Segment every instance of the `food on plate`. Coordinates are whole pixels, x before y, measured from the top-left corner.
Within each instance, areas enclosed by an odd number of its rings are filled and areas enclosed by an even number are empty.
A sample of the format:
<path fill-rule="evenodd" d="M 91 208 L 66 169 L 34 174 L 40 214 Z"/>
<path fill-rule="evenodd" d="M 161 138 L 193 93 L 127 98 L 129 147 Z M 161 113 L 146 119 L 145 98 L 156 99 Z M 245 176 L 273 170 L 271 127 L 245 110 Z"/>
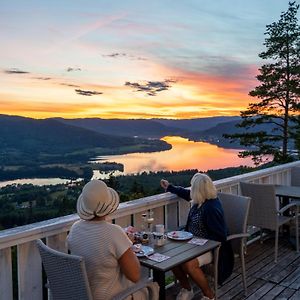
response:
<path fill-rule="evenodd" d="M 174 231 L 171 233 L 171 236 L 175 238 L 179 237 L 178 232 Z"/>
<path fill-rule="evenodd" d="M 134 244 L 133 246 L 132 244 L 132 249 L 135 253 L 139 253 L 141 251 L 142 245 L 143 244 Z"/>

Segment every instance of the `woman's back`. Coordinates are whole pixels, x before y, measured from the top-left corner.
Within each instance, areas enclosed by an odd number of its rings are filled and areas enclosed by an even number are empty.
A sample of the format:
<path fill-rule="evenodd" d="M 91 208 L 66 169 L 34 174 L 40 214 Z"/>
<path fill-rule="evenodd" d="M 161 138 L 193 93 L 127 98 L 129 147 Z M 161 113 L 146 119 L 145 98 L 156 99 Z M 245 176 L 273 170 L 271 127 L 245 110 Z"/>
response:
<path fill-rule="evenodd" d="M 131 242 L 123 231 L 121 227 L 107 222 L 103 220 L 99 221 L 88 221 L 80 220 L 72 226 L 71 230 L 68 237 L 68 245 L 72 254 L 78 255 L 84 257 L 90 285 L 94 299 L 100 300 L 104 299 L 107 300 L 117 293 L 133 284 L 131 283 L 120 270 L 118 260 L 127 250 L 131 246 Z"/>

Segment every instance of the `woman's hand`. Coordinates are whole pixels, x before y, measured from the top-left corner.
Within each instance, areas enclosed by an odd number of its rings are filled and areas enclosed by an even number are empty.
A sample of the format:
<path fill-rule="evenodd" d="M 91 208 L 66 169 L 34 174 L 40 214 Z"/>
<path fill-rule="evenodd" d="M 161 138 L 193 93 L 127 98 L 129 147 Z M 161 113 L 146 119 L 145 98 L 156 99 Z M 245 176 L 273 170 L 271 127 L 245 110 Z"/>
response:
<path fill-rule="evenodd" d="M 164 187 L 165 192 L 166 191 L 169 185 L 169 182 L 167 180 L 163 179 L 161 179 L 160 184 L 163 189 Z"/>

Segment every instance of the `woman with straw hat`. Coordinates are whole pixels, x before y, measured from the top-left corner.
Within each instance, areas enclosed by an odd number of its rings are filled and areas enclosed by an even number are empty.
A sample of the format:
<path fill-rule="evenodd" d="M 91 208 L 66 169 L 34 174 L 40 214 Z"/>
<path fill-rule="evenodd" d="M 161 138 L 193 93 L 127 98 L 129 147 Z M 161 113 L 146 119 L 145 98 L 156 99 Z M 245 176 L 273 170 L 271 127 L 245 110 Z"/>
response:
<path fill-rule="evenodd" d="M 135 254 L 131 249 L 132 243 L 124 231 L 120 226 L 111 223 L 106 220 L 108 216 L 114 212 L 119 206 L 119 197 L 116 191 L 108 187 L 102 180 L 92 180 L 85 185 L 77 201 L 77 210 L 80 220 L 72 225 L 68 238 L 68 245 L 72 254 L 78 255 L 83 257 L 85 261 L 88 277 L 93 297 L 96 300 L 108 300 L 118 293 L 126 289 L 140 280 L 140 264 Z M 147 295 L 141 292 L 135 295 L 134 299 L 147 299 Z"/>

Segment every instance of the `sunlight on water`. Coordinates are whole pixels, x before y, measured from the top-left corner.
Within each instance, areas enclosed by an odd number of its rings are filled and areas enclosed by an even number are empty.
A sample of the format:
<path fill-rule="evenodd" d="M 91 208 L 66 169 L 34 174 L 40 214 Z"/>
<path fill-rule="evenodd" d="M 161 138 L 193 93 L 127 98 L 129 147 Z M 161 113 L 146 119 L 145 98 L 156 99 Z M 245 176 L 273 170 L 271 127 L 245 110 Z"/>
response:
<path fill-rule="evenodd" d="M 203 142 L 194 142 L 181 137 L 172 137 L 168 136 L 161 139 L 173 145 L 172 149 L 165 151 L 149 153 L 135 153 L 122 155 L 104 156 L 98 157 L 100 163 L 100 158 L 106 161 L 121 163 L 124 165 L 124 174 L 136 173 L 146 171 L 158 171 L 162 170 L 175 171 L 190 169 L 197 169 L 203 171 L 210 169 L 215 169 L 238 166 L 242 165 L 253 166 L 253 164 L 250 158 L 246 159 L 239 158 L 238 155 L 239 150 L 221 148 L 211 144 Z"/>
<path fill-rule="evenodd" d="M 0 188 L 9 185 L 11 185 L 16 184 L 14 185 L 21 184 L 31 184 L 39 186 L 48 185 L 65 184 L 71 181 L 70 179 L 52 178 L 32 178 L 30 179 L 19 179 L 7 181 L 0 182 Z"/>

